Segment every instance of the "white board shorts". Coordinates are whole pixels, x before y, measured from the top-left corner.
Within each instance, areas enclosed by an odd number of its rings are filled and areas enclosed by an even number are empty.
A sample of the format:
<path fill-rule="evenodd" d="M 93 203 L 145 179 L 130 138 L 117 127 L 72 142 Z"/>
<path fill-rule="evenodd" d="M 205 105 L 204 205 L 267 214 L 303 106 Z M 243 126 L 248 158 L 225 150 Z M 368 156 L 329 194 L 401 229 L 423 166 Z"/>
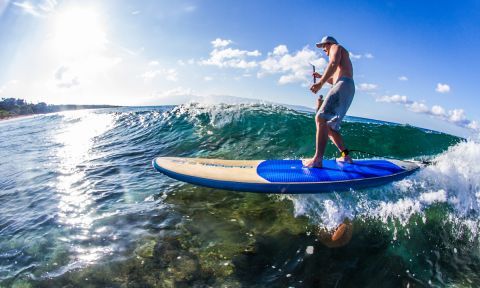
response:
<path fill-rule="evenodd" d="M 326 120 L 329 127 L 337 132 L 340 128 L 340 124 L 344 117 L 352 102 L 355 92 L 355 85 L 353 79 L 348 77 L 341 77 L 332 87 L 327 94 L 321 106 L 316 115 L 316 116 Z"/>

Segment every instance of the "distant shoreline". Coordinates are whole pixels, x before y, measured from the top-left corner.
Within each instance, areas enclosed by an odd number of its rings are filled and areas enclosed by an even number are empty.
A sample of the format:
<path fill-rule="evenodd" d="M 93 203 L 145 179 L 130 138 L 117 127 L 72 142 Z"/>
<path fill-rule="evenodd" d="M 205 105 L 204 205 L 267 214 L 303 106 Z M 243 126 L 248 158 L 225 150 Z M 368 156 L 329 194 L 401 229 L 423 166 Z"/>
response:
<path fill-rule="evenodd" d="M 80 105 L 72 104 L 52 105 L 48 105 L 42 102 L 43 103 L 34 104 L 28 103 L 21 99 L 9 98 L 3 98 L 0 104 L 0 121 L 11 120 L 24 117 L 38 115 L 54 113 L 66 111 L 71 111 L 89 109 L 117 108 L 122 107 L 123 106 L 109 105 Z"/>
<path fill-rule="evenodd" d="M 40 113 L 22 114 L 12 114 L 4 116 L 5 115 L 0 115 L 0 121 L 4 121 L 13 120 L 21 118 L 27 118 L 39 115 L 43 115 L 48 114 L 61 112 L 70 111 L 85 110 L 98 109 L 119 108 L 123 106 L 118 106 L 100 105 L 97 107 L 91 107 L 96 105 L 87 105 L 90 107 L 82 107 L 70 109 L 64 109 L 56 111 Z M 64 105 L 59 105 L 62 106 Z"/>

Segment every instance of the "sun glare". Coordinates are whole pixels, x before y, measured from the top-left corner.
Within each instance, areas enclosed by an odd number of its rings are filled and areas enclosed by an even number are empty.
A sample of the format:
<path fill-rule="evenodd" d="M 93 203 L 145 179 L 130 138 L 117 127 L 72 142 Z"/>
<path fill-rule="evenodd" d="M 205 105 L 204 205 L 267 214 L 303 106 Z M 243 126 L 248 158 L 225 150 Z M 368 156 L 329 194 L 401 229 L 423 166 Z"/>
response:
<path fill-rule="evenodd" d="M 58 55 L 71 56 L 81 56 L 93 52 L 98 52 L 104 49 L 106 44 L 106 35 L 104 27 L 99 14 L 93 8 L 85 8 L 73 7 L 58 13 L 54 19 L 53 24 L 53 36 L 51 44 L 53 49 Z"/>

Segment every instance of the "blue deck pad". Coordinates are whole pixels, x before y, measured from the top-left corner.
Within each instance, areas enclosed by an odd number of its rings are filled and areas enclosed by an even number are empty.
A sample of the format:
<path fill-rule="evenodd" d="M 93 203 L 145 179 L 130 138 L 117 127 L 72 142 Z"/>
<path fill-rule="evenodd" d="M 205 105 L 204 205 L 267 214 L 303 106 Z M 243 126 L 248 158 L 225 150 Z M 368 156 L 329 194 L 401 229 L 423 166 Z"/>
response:
<path fill-rule="evenodd" d="M 338 181 L 345 181 L 357 179 L 364 179 L 392 175 L 404 171 L 402 168 L 386 160 L 355 160 L 353 164 L 338 162 L 334 160 L 323 160 L 323 168 L 308 168 L 304 167 L 301 160 L 267 160 L 260 163 L 257 168 L 257 174 L 266 180 L 274 183 L 283 182 L 315 182 Z"/>

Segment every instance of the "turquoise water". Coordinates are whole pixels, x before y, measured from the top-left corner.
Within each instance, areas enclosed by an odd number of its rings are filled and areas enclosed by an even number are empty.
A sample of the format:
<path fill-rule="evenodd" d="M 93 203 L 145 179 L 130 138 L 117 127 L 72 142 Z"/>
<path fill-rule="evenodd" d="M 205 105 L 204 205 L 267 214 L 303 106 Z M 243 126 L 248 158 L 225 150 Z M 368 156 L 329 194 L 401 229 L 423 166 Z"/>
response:
<path fill-rule="evenodd" d="M 155 171 L 150 164 L 155 156 L 177 156 L 240 159 L 304 158 L 313 155 L 315 129 L 312 115 L 273 105 L 204 105 L 191 104 L 174 107 L 127 108 L 68 112 L 0 122 L 0 287 L 206 287 L 288 287 L 354 287 L 369 286 L 396 287 L 401 286 L 474 287 L 480 283 L 479 243 L 478 238 L 480 194 L 480 146 L 477 142 L 413 127 L 351 117 L 343 124 L 342 131 L 350 148 L 402 159 L 430 159 L 435 163 L 403 180 L 382 187 L 321 195 L 266 195 L 230 192 L 195 186 L 173 180 Z M 332 242 L 329 233 L 344 221 L 349 228 L 340 242 Z M 329 144 L 326 157 L 337 157 L 334 147 Z"/>

